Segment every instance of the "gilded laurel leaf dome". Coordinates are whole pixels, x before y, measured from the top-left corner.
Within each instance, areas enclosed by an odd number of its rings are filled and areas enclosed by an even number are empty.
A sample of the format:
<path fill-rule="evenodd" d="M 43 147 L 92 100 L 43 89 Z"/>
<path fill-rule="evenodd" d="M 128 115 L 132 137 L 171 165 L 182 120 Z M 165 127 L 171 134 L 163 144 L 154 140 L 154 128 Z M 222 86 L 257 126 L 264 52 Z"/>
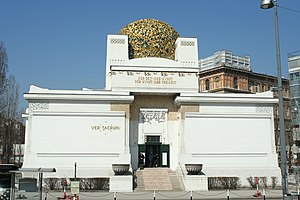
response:
<path fill-rule="evenodd" d="M 120 30 L 119 34 L 123 34 L 128 35 L 129 45 L 129 59 L 135 58 L 152 57 L 157 57 L 170 59 L 174 60 L 175 56 L 175 42 L 179 35 L 174 29 L 173 27 L 162 21 L 157 20 L 153 19 L 142 19 L 131 23 L 124 27 Z"/>

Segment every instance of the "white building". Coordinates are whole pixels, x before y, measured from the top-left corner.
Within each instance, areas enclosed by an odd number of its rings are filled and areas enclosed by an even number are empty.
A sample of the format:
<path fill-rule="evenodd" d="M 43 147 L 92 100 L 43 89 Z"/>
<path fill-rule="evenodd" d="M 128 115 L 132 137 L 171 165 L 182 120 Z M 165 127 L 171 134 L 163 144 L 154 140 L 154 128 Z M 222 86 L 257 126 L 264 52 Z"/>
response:
<path fill-rule="evenodd" d="M 202 163 L 206 177 L 231 176 L 239 177 L 243 185 L 247 184 L 246 177 L 264 177 L 280 177 L 280 170 L 278 165 L 274 139 L 273 106 L 277 101 L 270 92 L 255 94 L 224 94 L 198 93 L 198 46 L 196 38 L 185 38 L 176 36 L 174 29 L 163 22 L 149 19 L 133 22 L 120 31 L 130 30 L 129 35 L 107 35 L 106 88 L 103 90 L 52 90 L 31 86 L 29 92 L 23 96 L 30 103 L 26 113 L 26 134 L 24 164 L 23 168 L 55 167 L 57 172 L 47 176 L 64 177 L 73 177 L 74 171 L 74 162 L 78 164 L 77 171 L 77 177 L 113 177 L 112 165 L 117 163 L 130 164 L 132 170 L 137 170 L 139 152 L 145 155 L 146 168 L 149 164 L 149 152 L 159 155 L 158 166 L 177 170 L 185 180 L 187 176 L 184 168 L 184 164 L 197 163 Z M 164 57 L 148 57 L 148 55 L 164 55 Z M 140 37 L 131 35 L 136 32 Z M 154 34 L 158 29 L 161 34 Z M 171 48 L 162 42 L 167 42 Z M 165 56 L 162 51 L 167 52 Z"/>
<path fill-rule="evenodd" d="M 241 56 L 232 54 L 232 52 L 224 50 L 222 50 L 214 53 L 213 55 L 199 60 L 199 67 L 201 71 L 213 68 L 219 66 L 223 65 L 232 67 L 239 68 L 245 70 L 251 71 L 251 67 L 250 58 L 249 56 Z"/>
<path fill-rule="evenodd" d="M 293 112 L 293 124 L 295 125 L 299 125 L 300 122 L 299 117 L 300 96 L 300 51 L 296 51 L 288 54 L 288 65 L 290 84 L 291 98 L 292 110 L 296 112 Z"/>

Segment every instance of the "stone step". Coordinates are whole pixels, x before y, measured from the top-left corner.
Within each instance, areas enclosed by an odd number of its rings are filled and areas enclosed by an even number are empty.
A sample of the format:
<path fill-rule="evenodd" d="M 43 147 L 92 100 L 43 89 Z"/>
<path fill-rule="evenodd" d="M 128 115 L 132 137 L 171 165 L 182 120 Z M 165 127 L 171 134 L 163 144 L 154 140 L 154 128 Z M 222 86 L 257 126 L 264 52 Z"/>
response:
<path fill-rule="evenodd" d="M 135 191 L 144 191 L 144 180 L 142 174 L 142 172 L 138 171 L 137 172 L 134 176 L 134 185 Z"/>
<path fill-rule="evenodd" d="M 184 191 L 184 188 L 183 183 L 181 178 L 176 171 L 173 171 L 167 168 L 146 168 L 142 170 L 137 170 L 135 174 L 136 178 L 136 182 L 135 180 L 136 186 L 135 191 Z"/>
<path fill-rule="evenodd" d="M 170 181 L 172 185 L 173 191 L 185 191 L 185 187 L 182 179 L 182 176 L 178 176 L 180 175 L 176 172 L 178 171 L 169 170 L 169 175 Z"/>
<path fill-rule="evenodd" d="M 143 174 L 145 190 L 158 191 L 158 190 L 163 191 L 167 191 L 172 190 L 172 186 L 168 175 L 168 169 L 166 168 L 149 168 L 145 170 L 144 169 Z"/>

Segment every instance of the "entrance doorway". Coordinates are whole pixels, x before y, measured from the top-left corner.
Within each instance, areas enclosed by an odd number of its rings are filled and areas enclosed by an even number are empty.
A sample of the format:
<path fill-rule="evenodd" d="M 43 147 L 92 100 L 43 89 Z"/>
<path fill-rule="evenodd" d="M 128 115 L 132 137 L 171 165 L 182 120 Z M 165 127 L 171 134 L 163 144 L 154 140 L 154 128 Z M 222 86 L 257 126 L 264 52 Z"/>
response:
<path fill-rule="evenodd" d="M 147 142 L 144 144 L 139 145 L 139 155 L 142 154 L 144 155 L 144 167 L 169 167 L 169 145 L 161 144 L 160 140 L 160 136 L 147 136 Z M 140 162 L 139 165 L 140 167 Z"/>
<path fill-rule="evenodd" d="M 146 144 L 145 161 L 145 167 L 160 167 L 160 158 L 159 160 L 160 154 L 160 144 Z"/>

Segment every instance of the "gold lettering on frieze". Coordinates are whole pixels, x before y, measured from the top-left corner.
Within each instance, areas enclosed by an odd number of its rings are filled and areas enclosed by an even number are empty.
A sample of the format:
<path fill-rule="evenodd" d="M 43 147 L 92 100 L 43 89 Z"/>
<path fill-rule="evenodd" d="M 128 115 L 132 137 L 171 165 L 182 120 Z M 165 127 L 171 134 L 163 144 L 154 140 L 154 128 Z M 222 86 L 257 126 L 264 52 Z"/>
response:
<path fill-rule="evenodd" d="M 127 75 L 132 76 L 134 75 L 134 73 L 129 71 L 128 70 Z"/>
<path fill-rule="evenodd" d="M 184 77 L 185 75 L 185 73 L 179 73 L 179 75 L 178 73 L 179 77 Z"/>
<path fill-rule="evenodd" d="M 139 78 L 138 76 L 136 80 L 134 80 L 135 85 L 136 84 L 176 84 L 176 79 L 175 81 L 173 77 L 157 77 L 149 76 L 145 77 L 140 76 Z"/>
<path fill-rule="evenodd" d="M 151 72 L 144 72 L 145 76 L 151 76 Z"/>
<path fill-rule="evenodd" d="M 161 72 L 161 76 L 168 76 L 168 73 L 166 72 Z"/>

